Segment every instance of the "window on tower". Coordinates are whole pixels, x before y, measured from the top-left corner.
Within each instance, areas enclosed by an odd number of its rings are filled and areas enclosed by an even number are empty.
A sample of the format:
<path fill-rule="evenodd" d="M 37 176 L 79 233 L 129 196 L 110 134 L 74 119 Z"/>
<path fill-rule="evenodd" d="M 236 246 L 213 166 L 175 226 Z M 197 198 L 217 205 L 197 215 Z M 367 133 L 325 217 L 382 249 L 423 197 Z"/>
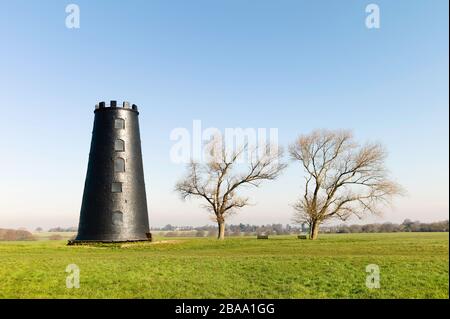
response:
<path fill-rule="evenodd" d="M 122 226 L 123 222 L 123 213 L 120 211 L 114 211 L 112 214 L 112 224 L 116 226 Z"/>
<path fill-rule="evenodd" d="M 118 182 L 113 182 L 111 188 L 111 192 L 114 193 L 121 193 L 122 191 L 122 183 Z"/>
<path fill-rule="evenodd" d="M 114 124 L 115 129 L 125 129 L 125 123 L 124 119 L 118 118 L 116 118 Z"/>
<path fill-rule="evenodd" d="M 123 152 L 125 149 L 125 143 L 124 141 L 120 139 L 116 139 L 115 142 L 114 147 L 115 151 L 119 152 Z"/>
<path fill-rule="evenodd" d="M 125 160 L 122 158 L 118 158 L 114 160 L 114 171 L 117 172 L 124 172 L 125 170 Z"/>

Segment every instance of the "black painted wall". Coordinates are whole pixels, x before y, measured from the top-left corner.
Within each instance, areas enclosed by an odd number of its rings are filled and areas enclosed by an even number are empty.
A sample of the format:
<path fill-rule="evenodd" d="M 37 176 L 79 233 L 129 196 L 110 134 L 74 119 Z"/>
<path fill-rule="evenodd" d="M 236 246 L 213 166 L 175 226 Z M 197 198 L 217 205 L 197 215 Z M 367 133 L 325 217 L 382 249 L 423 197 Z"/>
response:
<path fill-rule="evenodd" d="M 111 101 L 110 107 L 106 107 L 103 102 L 96 106 L 89 160 L 81 209 L 78 233 L 75 241 L 127 241 L 146 240 L 149 229 L 148 215 L 144 177 L 137 106 L 131 106 L 124 103 L 123 107 L 117 107 L 115 101 Z M 122 118 L 124 126 L 119 125 Z"/>

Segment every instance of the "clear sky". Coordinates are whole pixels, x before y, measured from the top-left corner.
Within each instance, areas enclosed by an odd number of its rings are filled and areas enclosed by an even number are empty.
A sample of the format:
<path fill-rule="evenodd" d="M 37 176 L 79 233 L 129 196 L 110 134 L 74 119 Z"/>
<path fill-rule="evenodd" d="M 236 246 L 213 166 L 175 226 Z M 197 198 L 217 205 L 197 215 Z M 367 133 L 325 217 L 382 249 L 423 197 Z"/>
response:
<path fill-rule="evenodd" d="M 192 224 L 201 225 L 211 222 L 195 200 L 184 204 L 173 190 L 175 182 L 184 173 L 184 166 L 170 162 L 169 153 L 174 142 L 169 139 L 171 131 L 178 127 L 192 128 L 192 120 L 201 120 L 204 127 L 231 128 L 235 127 L 278 128 L 280 142 L 285 145 L 293 141 L 299 133 L 307 133 L 316 128 L 351 128 L 359 140 L 381 141 L 390 152 L 388 164 L 394 178 L 408 190 L 408 196 L 396 201 L 394 210 L 387 210 L 382 218 L 367 220 L 400 222 L 406 218 L 425 221 L 448 219 L 449 210 L 449 83 L 448 0 L 344 1 L 207 0 L 177 1 L 72 1 L 80 6 L 80 29 L 68 29 L 65 25 L 67 1 L 1 1 L 0 22 L 0 87 L 2 123 L 0 127 L 1 142 L 0 227 L 77 226 L 88 157 L 95 105 L 98 101 L 127 100 L 139 105 L 144 164 L 151 226 Z M 291 205 L 300 193 L 302 171 L 298 165 L 292 164 L 280 179 L 250 192 L 254 204 L 231 219 L 231 223 L 290 223 L 292 214 Z M 365 7 L 372 2 L 378 4 L 381 11 L 381 29 L 367 29 Z"/>

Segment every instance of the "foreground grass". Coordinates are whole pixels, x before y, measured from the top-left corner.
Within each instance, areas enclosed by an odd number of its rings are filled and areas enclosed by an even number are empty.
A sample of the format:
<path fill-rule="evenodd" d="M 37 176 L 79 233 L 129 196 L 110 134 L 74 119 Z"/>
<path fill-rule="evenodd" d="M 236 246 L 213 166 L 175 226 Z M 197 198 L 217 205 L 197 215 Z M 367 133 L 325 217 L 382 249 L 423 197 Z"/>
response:
<path fill-rule="evenodd" d="M 164 239 L 160 243 L 142 244 L 85 246 L 66 246 L 66 241 L 0 242 L 0 298 L 448 298 L 449 288 L 448 233 L 401 233 L 397 234 L 370 234 L 324 235 L 317 241 L 301 241 L 291 237 L 279 236 L 267 241 L 250 238 L 230 238 L 223 242 L 205 238 Z M 370 290 L 366 286 L 366 267 L 370 264 L 377 264 L 381 270 L 381 289 Z M 65 270 L 68 264 L 77 264 L 81 271 L 81 289 L 67 289 L 65 283 L 67 274 Z"/>

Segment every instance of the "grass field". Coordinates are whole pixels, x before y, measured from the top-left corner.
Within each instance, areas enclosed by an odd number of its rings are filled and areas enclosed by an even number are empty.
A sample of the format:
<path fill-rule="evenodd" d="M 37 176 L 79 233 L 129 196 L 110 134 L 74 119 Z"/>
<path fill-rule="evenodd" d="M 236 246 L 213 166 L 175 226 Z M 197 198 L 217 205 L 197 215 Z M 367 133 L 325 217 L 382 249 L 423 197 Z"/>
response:
<path fill-rule="evenodd" d="M 449 298 L 448 233 L 398 233 L 394 234 L 370 234 L 324 235 L 316 242 L 297 240 L 294 236 L 273 238 L 267 241 L 250 238 L 230 238 L 223 242 L 205 238 L 165 239 L 155 243 L 88 246 L 66 246 L 66 241 L 41 240 L 32 242 L 0 242 L 0 298 Z M 381 288 L 372 290 L 366 288 L 366 267 L 370 264 L 377 264 L 381 271 Z M 77 264 L 80 269 L 80 289 L 66 289 L 67 264 Z"/>

